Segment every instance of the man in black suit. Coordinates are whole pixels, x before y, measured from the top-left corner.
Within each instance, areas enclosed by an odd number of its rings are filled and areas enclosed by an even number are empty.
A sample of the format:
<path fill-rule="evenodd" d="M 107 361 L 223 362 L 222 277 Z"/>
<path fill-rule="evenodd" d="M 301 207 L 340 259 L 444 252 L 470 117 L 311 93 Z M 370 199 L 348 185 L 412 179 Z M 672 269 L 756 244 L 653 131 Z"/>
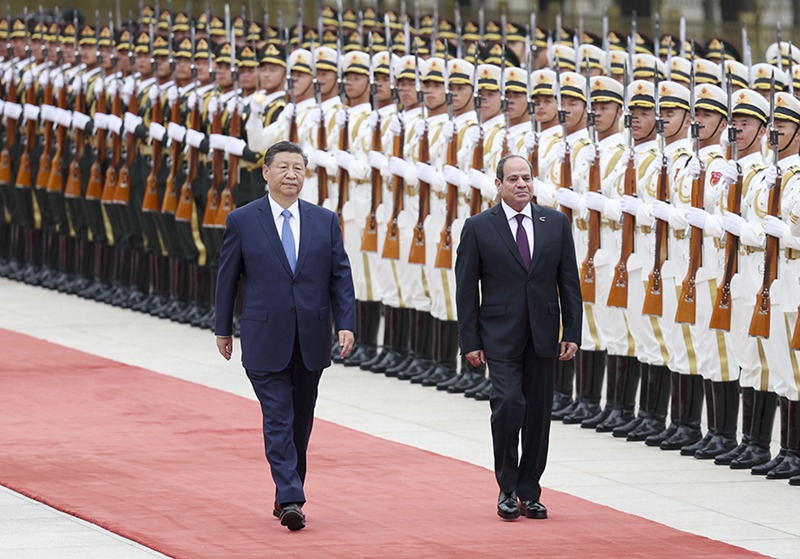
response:
<path fill-rule="evenodd" d="M 332 212 L 299 199 L 305 175 L 307 160 L 300 146 L 290 142 L 279 142 L 268 149 L 264 157 L 263 176 L 269 186 L 269 194 L 230 213 L 227 220 L 221 251 L 216 297 L 216 330 L 218 351 L 228 360 L 232 354 L 232 319 L 240 281 L 243 298 L 241 334 L 242 361 L 262 408 L 266 455 L 276 487 L 274 513 L 291 531 L 305 527 L 303 486 L 306 472 L 306 453 L 311 432 L 318 385 L 323 369 L 331 365 L 330 346 L 331 318 L 337 323 L 342 359 L 352 349 L 355 326 L 355 299 L 349 261 L 345 250 L 337 216 Z"/>
<path fill-rule="evenodd" d="M 492 388 L 490 403 L 496 479 L 499 485 L 498 515 L 507 520 L 516 519 L 522 514 L 529 518 L 547 518 L 547 508 L 540 502 L 541 488 L 539 482 L 546 463 L 552 402 L 555 359 L 568 360 L 574 357 L 581 339 L 582 303 L 574 245 L 569 221 L 563 213 L 531 203 L 533 184 L 532 169 L 527 160 L 519 156 L 509 156 L 500 160 L 496 173 L 496 184 L 503 202 L 465 221 L 456 261 L 457 305 L 461 350 L 473 366 L 488 363 Z M 520 430 L 522 434 L 522 457 L 517 457 Z M 560 322 L 564 331 L 559 342 Z"/>

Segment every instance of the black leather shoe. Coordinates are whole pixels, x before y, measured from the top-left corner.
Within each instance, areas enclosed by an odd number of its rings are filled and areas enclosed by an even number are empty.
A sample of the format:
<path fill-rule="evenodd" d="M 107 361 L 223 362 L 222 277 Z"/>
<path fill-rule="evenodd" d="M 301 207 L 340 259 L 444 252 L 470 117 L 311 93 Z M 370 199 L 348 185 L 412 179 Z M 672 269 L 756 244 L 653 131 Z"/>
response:
<path fill-rule="evenodd" d="M 653 447 L 660 447 L 662 443 L 674 435 L 677 431 L 679 425 L 672 423 L 660 432 L 654 435 L 648 436 L 645 440 L 645 445 Z"/>
<path fill-rule="evenodd" d="M 618 438 L 628 438 L 626 437 L 641 426 L 641 424 L 649 417 L 649 413 L 647 416 L 643 415 L 638 415 L 630 419 L 628 422 L 621 426 L 614 428 L 612 432 L 613 437 Z"/>
<path fill-rule="evenodd" d="M 737 457 L 731 461 L 730 466 L 731 469 L 750 469 L 755 466 L 763 464 L 767 462 L 772 458 L 769 450 L 755 445 L 750 445 Z"/>
<path fill-rule="evenodd" d="M 276 501 L 273 506 L 273 516 L 276 518 L 280 518 L 282 514 L 283 510 L 283 508 Z"/>
<path fill-rule="evenodd" d="M 616 429 L 624 426 L 634 419 L 633 410 L 618 407 L 614 407 L 608 417 L 601 422 L 596 428 L 595 431 L 603 433 L 612 432 Z"/>
<path fill-rule="evenodd" d="M 787 453 L 787 449 L 782 448 L 779 453 L 772 458 L 769 462 L 756 466 L 751 469 L 751 475 L 767 476 L 771 470 L 777 468 L 783 461 Z"/>
<path fill-rule="evenodd" d="M 520 505 L 520 514 L 526 518 L 537 519 L 547 519 L 547 509 L 539 500 L 521 500 Z"/>
<path fill-rule="evenodd" d="M 387 377 L 398 377 L 400 373 L 406 370 L 411 367 L 415 359 L 415 357 L 410 353 L 405 355 L 403 359 L 394 366 L 386 369 L 383 374 Z"/>
<path fill-rule="evenodd" d="M 291 531 L 295 531 L 303 529 L 305 526 L 305 517 L 299 504 L 291 503 L 283 507 L 280 515 L 281 525 L 286 526 Z"/>
<path fill-rule="evenodd" d="M 717 456 L 714 459 L 714 463 L 717 465 L 729 466 L 731 462 L 744 452 L 748 447 L 748 443 L 743 439 L 741 443 L 736 447 L 727 452 Z"/>
<path fill-rule="evenodd" d="M 789 449 L 784 458 L 779 465 L 767 473 L 767 479 L 789 479 L 798 475 L 800 475 L 800 457 L 796 451 Z"/>
<path fill-rule="evenodd" d="M 644 420 L 637 428 L 627 435 L 626 440 L 630 442 L 641 442 L 646 441 L 648 437 L 656 436 L 666 430 L 665 420 L 653 417 Z"/>
<path fill-rule="evenodd" d="M 676 432 L 662 442 L 659 447 L 663 450 L 680 450 L 684 447 L 695 444 L 702 439 L 702 434 L 699 428 L 686 425 L 679 425 Z"/>
<path fill-rule="evenodd" d="M 520 515 L 520 509 L 515 490 L 514 492 L 506 493 L 501 491 L 498 498 L 497 513 L 499 516 L 505 520 L 516 520 Z"/>
<path fill-rule="evenodd" d="M 488 401 L 491 399 L 492 391 L 492 385 L 490 381 L 484 385 L 482 389 L 477 392 L 471 397 L 477 401 Z"/>
<path fill-rule="evenodd" d="M 701 449 L 695 452 L 694 456 L 698 459 L 703 460 L 715 459 L 720 456 L 729 453 L 738 447 L 736 438 L 721 434 L 717 434 L 711 438 L 708 444 Z"/>
<path fill-rule="evenodd" d="M 460 380 L 460 381 L 447 388 L 448 393 L 458 394 L 463 393 L 483 383 L 485 379 L 483 372 L 471 371 L 466 371 L 466 373 Z"/>
<path fill-rule="evenodd" d="M 709 444 L 714 435 L 711 431 L 708 431 L 703 438 L 697 441 L 692 444 L 687 445 L 680 448 L 680 454 L 683 456 L 694 456 L 697 451 L 702 449 Z"/>

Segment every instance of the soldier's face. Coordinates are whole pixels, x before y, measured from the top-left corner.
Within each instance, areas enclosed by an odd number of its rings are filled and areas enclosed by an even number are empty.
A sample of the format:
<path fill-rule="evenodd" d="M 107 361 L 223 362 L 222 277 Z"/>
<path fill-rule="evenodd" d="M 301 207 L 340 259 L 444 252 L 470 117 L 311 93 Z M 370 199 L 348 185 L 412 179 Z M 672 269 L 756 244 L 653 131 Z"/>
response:
<path fill-rule="evenodd" d="M 480 89 L 481 103 L 481 118 L 484 122 L 498 115 L 501 109 L 501 96 L 499 90 L 494 90 Z"/>
<path fill-rule="evenodd" d="M 604 102 L 600 103 L 593 103 L 592 107 L 595 112 L 595 125 L 597 130 L 602 133 L 615 129 L 622 114 L 622 110 L 619 104 L 612 102 Z"/>
<path fill-rule="evenodd" d="M 568 129 L 579 129 L 585 124 L 586 114 L 586 104 L 579 99 L 572 97 L 562 97 L 562 105 L 566 113 L 566 121 Z"/>
<path fill-rule="evenodd" d="M 397 80 L 397 85 L 398 93 L 401 103 L 407 108 L 416 106 L 417 100 L 415 80 L 407 78 L 404 78 Z"/>
<path fill-rule="evenodd" d="M 320 89 L 322 97 L 327 97 L 336 91 L 337 83 L 337 75 L 335 71 L 329 70 L 322 70 L 318 69 L 317 74 L 317 78 L 320 85 Z"/>
<path fill-rule="evenodd" d="M 81 63 L 91 66 L 97 64 L 97 51 L 95 45 L 80 45 L 79 48 Z"/>
<path fill-rule="evenodd" d="M 259 68 L 259 86 L 269 92 L 276 91 L 283 88 L 286 77 L 286 72 L 284 67 L 276 64 L 262 64 Z"/>
<path fill-rule="evenodd" d="M 23 38 L 15 38 L 11 40 L 12 50 L 15 57 L 23 58 L 25 54 L 25 42 Z"/>
<path fill-rule="evenodd" d="M 737 131 L 736 140 L 737 150 L 742 151 L 746 150 L 758 144 L 758 140 L 765 134 L 765 128 L 761 121 L 757 118 L 745 115 L 734 115 L 732 122 Z"/>
<path fill-rule="evenodd" d="M 351 72 L 345 73 L 345 92 L 348 98 L 353 99 L 360 98 L 366 94 L 369 83 L 369 79 L 367 75 Z"/>
<path fill-rule="evenodd" d="M 467 84 L 456 84 L 451 86 L 451 93 L 453 101 L 453 104 L 455 111 L 464 111 L 473 101 L 473 93 L 474 91 L 472 86 Z"/>
<path fill-rule="evenodd" d="M 197 71 L 197 78 L 201 83 L 205 83 L 210 81 L 210 73 L 207 59 L 196 59 L 195 63 Z"/>
<path fill-rule="evenodd" d="M 798 135 L 798 125 L 790 121 L 781 119 L 775 119 L 775 127 L 777 128 L 779 135 L 778 143 L 779 151 L 783 151 L 790 147 L 791 144 L 796 143 Z"/>
<path fill-rule="evenodd" d="M 664 121 L 664 134 L 666 138 L 670 138 L 676 135 L 681 135 L 685 138 L 689 124 L 688 111 L 677 108 L 667 108 L 665 109 L 661 109 L 661 117 Z"/>
<path fill-rule="evenodd" d="M 390 79 L 388 74 L 375 74 L 374 80 L 377 86 L 377 100 L 380 102 L 385 102 L 391 100 L 391 94 Z"/>
<path fill-rule="evenodd" d="M 428 109 L 435 109 L 441 106 L 445 103 L 445 92 L 443 83 L 428 80 L 423 82 L 424 102 Z"/>
<path fill-rule="evenodd" d="M 632 121 L 632 134 L 635 141 L 639 142 L 649 140 L 654 135 L 655 129 L 655 110 L 639 107 L 631 107 Z"/>
<path fill-rule="evenodd" d="M 44 57 L 41 47 L 43 42 L 39 40 L 30 40 L 29 42 L 30 50 L 36 61 L 41 62 Z"/>
<path fill-rule="evenodd" d="M 292 71 L 293 88 L 293 92 L 296 97 L 301 98 L 311 94 L 312 90 L 313 79 L 312 75 L 304 72 Z"/>
<path fill-rule="evenodd" d="M 215 63 L 215 74 L 217 83 L 222 87 L 227 87 L 231 86 L 233 82 L 232 78 L 231 65 L 228 63 Z"/>
<path fill-rule="evenodd" d="M 152 67 L 149 54 L 145 53 L 137 53 L 135 60 L 135 70 L 145 76 L 150 76 L 152 73 Z"/>
<path fill-rule="evenodd" d="M 545 124 L 549 123 L 555 119 L 557 115 L 557 104 L 554 96 L 546 95 L 537 95 L 533 97 L 536 103 L 535 118 L 540 124 Z"/>
<path fill-rule="evenodd" d="M 100 47 L 100 52 L 102 61 L 102 65 L 104 69 L 112 69 L 111 51 L 110 47 L 103 46 L 105 47 Z"/>
<path fill-rule="evenodd" d="M 187 58 L 176 58 L 175 69 L 175 74 L 178 79 L 184 81 L 191 79 L 191 65 L 192 67 L 191 59 Z"/>
<path fill-rule="evenodd" d="M 243 89 L 248 90 L 254 90 L 257 86 L 257 69 L 254 67 L 242 67 L 239 71 L 239 79 L 240 85 Z"/>
<path fill-rule="evenodd" d="M 527 100 L 527 95 L 525 92 L 507 91 L 506 96 L 508 103 L 508 111 L 510 119 L 518 119 L 525 115 L 528 107 Z"/>
<path fill-rule="evenodd" d="M 170 66 L 168 56 L 156 56 L 157 72 L 157 77 L 161 79 L 165 79 L 170 77 L 172 73 Z"/>
<path fill-rule="evenodd" d="M 726 129 L 727 123 L 724 116 L 717 112 L 704 109 L 696 109 L 695 117 L 700 125 L 699 136 L 700 140 L 707 140 L 721 133 Z"/>
<path fill-rule="evenodd" d="M 125 74 L 129 73 L 132 68 L 130 62 L 127 51 L 118 51 L 116 59 L 118 68 L 120 70 Z"/>

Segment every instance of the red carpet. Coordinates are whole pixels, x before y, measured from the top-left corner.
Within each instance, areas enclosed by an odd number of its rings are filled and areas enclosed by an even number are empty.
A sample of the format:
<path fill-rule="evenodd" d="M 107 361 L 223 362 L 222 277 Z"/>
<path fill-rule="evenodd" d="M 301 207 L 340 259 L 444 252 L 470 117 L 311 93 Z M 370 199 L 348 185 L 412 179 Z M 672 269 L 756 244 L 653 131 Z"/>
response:
<path fill-rule="evenodd" d="M 632 557 L 730 558 L 759 556 L 754 553 L 683 532 L 554 491 L 545 492 L 551 520 L 505 523 L 495 516 L 496 489 L 493 474 L 485 469 L 320 421 L 316 425 L 310 457 L 306 530 L 292 534 L 271 517 L 273 488 L 264 459 L 258 403 L 240 397 L 101 358 L 1 329 L 3 356 L 0 365 L 0 484 L 170 555 L 184 558 L 307 557 L 483 557 L 521 556 L 601 558 Z"/>

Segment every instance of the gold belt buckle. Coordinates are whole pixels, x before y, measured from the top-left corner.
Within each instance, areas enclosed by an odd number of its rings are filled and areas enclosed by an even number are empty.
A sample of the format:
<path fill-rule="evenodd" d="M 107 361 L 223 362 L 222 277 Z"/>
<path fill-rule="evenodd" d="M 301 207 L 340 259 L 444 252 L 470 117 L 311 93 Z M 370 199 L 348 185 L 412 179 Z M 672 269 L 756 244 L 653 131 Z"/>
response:
<path fill-rule="evenodd" d="M 576 218 L 575 221 L 577 229 L 583 231 L 587 231 L 588 229 L 588 224 L 586 220 L 581 218 Z"/>
<path fill-rule="evenodd" d="M 673 229 L 674 238 L 677 240 L 684 240 L 686 237 L 686 232 L 683 230 Z"/>

